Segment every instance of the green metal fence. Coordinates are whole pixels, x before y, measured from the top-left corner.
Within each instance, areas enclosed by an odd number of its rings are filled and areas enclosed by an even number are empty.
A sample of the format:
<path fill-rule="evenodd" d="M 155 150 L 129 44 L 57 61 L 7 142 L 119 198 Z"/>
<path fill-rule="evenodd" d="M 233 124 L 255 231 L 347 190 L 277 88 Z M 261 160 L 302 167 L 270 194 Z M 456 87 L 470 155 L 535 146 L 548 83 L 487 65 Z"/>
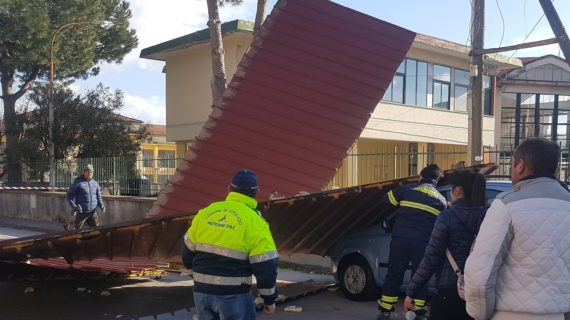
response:
<path fill-rule="evenodd" d="M 81 174 L 84 167 L 88 164 L 94 165 L 94 177 L 100 184 L 105 194 L 137 196 L 156 196 L 168 182 L 174 174 L 182 159 L 139 159 L 135 157 L 110 157 L 106 158 L 86 158 L 56 161 L 55 168 L 50 177 L 49 163 L 43 162 L 19 165 L 22 178 L 22 186 L 37 187 L 50 187 L 49 180 L 53 179 L 53 187 L 60 188 L 67 188 L 75 178 Z M 460 161 L 466 161 L 467 154 L 463 152 L 421 152 L 379 153 L 351 153 L 344 159 L 335 176 L 324 189 L 331 189 L 383 181 L 417 174 L 425 164 L 437 163 L 444 169 L 448 169 L 454 164 Z M 499 167 L 492 175 L 492 179 L 510 179 L 512 150 L 502 150 L 492 149 L 487 147 L 483 153 L 484 163 L 496 163 Z M 570 174 L 570 164 L 568 150 L 563 150 L 560 159 L 559 178 L 564 181 L 568 181 Z"/>
<path fill-rule="evenodd" d="M 511 180 L 512 161 L 512 157 L 515 149 L 506 149 L 486 148 L 483 153 L 483 158 L 485 163 L 495 163 L 499 167 L 492 173 L 490 178 L 494 180 Z M 570 162 L 569 151 L 565 149 L 562 149 L 560 154 L 559 165 L 556 175 L 561 181 L 570 182 Z"/>
<path fill-rule="evenodd" d="M 65 160 L 56 160 L 53 172 L 49 170 L 49 162 L 38 162 L 19 165 L 22 178 L 22 186 L 40 187 L 68 188 L 75 178 L 82 174 L 83 169 L 90 163 L 94 168 L 94 178 L 101 186 L 105 194 L 139 196 L 156 196 L 174 174 L 182 159 L 138 159 L 134 157 L 107 157 L 103 158 L 81 158 Z M 48 183 L 52 178 L 52 184 Z"/>

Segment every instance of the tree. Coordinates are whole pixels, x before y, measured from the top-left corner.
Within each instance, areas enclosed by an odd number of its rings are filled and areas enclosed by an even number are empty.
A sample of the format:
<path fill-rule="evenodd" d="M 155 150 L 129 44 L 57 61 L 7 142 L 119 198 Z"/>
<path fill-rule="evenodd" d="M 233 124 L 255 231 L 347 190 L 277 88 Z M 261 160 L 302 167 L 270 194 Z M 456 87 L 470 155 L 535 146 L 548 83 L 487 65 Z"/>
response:
<path fill-rule="evenodd" d="M 99 72 L 99 63 L 104 62 L 121 62 L 125 55 L 138 45 L 135 31 L 129 27 L 131 11 L 126 0 L 61 0 L 57 1 L 47 0 L 1 0 L 0 5 L 0 73 L 1 94 L 4 110 L 4 123 L 6 139 L 6 161 L 8 165 L 8 184 L 16 184 L 20 183 L 19 165 L 22 155 L 18 147 L 20 131 L 17 121 L 16 102 L 25 95 L 37 79 L 45 79 L 48 74 L 50 55 L 50 40 L 55 30 L 66 23 L 82 21 L 92 22 L 97 21 L 109 21 L 113 25 L 109 28 L 103 28 L 91 25 L 67 29 L 59 34 L 54 47 L 56 66 L 56 79 L 86 78 Z"/>
<path fill-rule="evenodd" d="M 254 28 L 254 34 L 256 34 L 261 26 L 263 22 L 265 17 L 265 13 L 267 5 L 267 0 L 258 0 L 257 4 L 257 8 L 255 21 Z"/>
<path fill-rule="evenodd" d="M 56 90 L 54 95 L 55 107 L 54 146 L 56 158 L 64 159 L 69 158 L 105 157 L 118 156 L 135 156 L 140 150 L 141 144 L 150 138 L 145 126 L 133 127 L 119 118 L 116 112 L 123 106 L 123 94 L 119 91 L 112 91 L 100 83 L 94 90 L 90 90 L 84 95 L 77 95 L 69 89 L 60 87 Z M 47 120 L 48 113 L 47 106 L 47 87 L 39 86 L 33 89 L 30 95 L 30 99 L 35 109 L 21 114 L 23 126 L 19 151 L 25 155 L 24 162 L 30 164 L 36 162 L 47 162 L 49 134 Z"/>
<path fill-rule="evenodd" d="M 213 103 L 215 103 L 223 94 L 227 86 L 226 79 L 226 74 L 224 58 L 224 51 L 222 39 L 220 18 L 219 13 L 219 7 L 228 4 L 236 6 L 241 4 L 244 0 L 207 0 L 208 14 L 209 19 L 207 24 L 209 28 L 212 59 L 213 76 L 212 87 Z M 258 0 L 255 27 L 255 32 L 260 27 L 263 21 L 267 4 L 267 0 Z"/>

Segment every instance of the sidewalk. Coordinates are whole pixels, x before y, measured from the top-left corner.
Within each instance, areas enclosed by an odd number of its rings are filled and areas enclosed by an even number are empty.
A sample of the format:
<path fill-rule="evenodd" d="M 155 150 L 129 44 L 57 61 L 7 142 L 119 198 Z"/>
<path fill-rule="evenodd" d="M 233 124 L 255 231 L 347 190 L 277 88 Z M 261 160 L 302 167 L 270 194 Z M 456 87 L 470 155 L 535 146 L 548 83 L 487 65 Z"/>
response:
<path fill-rule="evenodd" d="M 3 227 L 23 230 L 34 231 L 41 233 L 46 233 L 64 231 L 63 224 L 55 222 L 34 220 L 0 216 L 0 227 Z"/>

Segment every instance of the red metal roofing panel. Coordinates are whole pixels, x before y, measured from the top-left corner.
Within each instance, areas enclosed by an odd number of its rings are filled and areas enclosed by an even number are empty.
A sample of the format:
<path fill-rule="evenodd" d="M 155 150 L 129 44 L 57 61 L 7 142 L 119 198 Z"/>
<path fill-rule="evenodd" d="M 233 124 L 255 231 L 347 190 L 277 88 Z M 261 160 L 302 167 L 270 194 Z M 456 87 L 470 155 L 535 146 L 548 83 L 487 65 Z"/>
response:
<path fill-rule="evenodd" d="M 77 232 L 67 231 L 56 234 L 45 234 L 23 238 L 0 241 L 0 281 L 3 269 L 2 262 L 20 262 L 38 258 L 48 260 L 34 260 L 33 265 L 51 267 L 61 266 L 66 267 L 62 260 L 52 260 L 63 256 L 66 262 L 84 270 L 124 269 L 136 272 L 137 266 L 146 265 L 148 260 L 157 261 L 169 261 L 172 257 L 179 256 L 183 235 L 187 231 L 194 214 L 181 214 L 176 216 L 148 218 L 140 221 L 100 227 L 93 230 Z M 379 222 L 385 215 L 380 199 L 389 190 L 400 185 L 418 180 L 417 176 L 347 188 L 315 193 L 306 195 L 263 202 L 259 206 L 270 226 L 279 252 L 283 254 L 302 253 L 311 253 L 324 255 L 344 236 L 357 230 Z M 496 169 L 494 163 L 473 167 L 483 174 L 489 174 Z M 119 261 L 105 261 L 101 259 L 112 260 Z M 444 178 L 441 183 L 446 183 Z"/>
<path fill-rule="evenodd" d="M 242 60 L 224 96 L 216 104 L 207 122 L 191 147 L 192 151 L 177 170 L 176 175 L 159 196 L 156 206 L 148 214 L 152 216 L 194 211 L 225 196 L 231 176 L 240 168 L 249 168 L 258 174 L 260 185 L 259 200 L 266 200 L 271 192 L 276 191 L 280 194 L 293 195 L 301 191 L 312 192 L 320 191 L 334 175 L 349 148 L 359 136 L 374 109 L 390 83 L 395 72 L 412 44 L 414 33 L 326 0 L 289 0 L 279 1 L 252 42 L 252 46 Z"/>

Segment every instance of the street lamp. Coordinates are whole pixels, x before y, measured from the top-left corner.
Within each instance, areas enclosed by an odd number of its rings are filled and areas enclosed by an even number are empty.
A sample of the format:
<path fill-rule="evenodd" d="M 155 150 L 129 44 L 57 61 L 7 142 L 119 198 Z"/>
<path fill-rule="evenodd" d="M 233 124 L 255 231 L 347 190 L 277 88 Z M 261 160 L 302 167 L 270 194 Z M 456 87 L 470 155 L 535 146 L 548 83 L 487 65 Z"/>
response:
<path fill-rule="evenodd" d="M 54 146 L 54 136 L 53 132 L 54 120 L 54 107 L 53 103 L 54 85 L 53 81 L 54 75 L 54 45 L 56 37 L 59 33 L 68 28 L 80 26 L 93 25 L 107 28 L 113 25 L 112 22 L 106 21 L 81 21 L 77 22 L 73 22 L 62 25 L 52 34 L 50 42 L 50 66 L 48 92 L 48 133 L 49 135 L 48 148 L 50 167 L 50 177 L 49 184 L 52 188 L 54 184 L 53 178 L 55 161 Z"/>

